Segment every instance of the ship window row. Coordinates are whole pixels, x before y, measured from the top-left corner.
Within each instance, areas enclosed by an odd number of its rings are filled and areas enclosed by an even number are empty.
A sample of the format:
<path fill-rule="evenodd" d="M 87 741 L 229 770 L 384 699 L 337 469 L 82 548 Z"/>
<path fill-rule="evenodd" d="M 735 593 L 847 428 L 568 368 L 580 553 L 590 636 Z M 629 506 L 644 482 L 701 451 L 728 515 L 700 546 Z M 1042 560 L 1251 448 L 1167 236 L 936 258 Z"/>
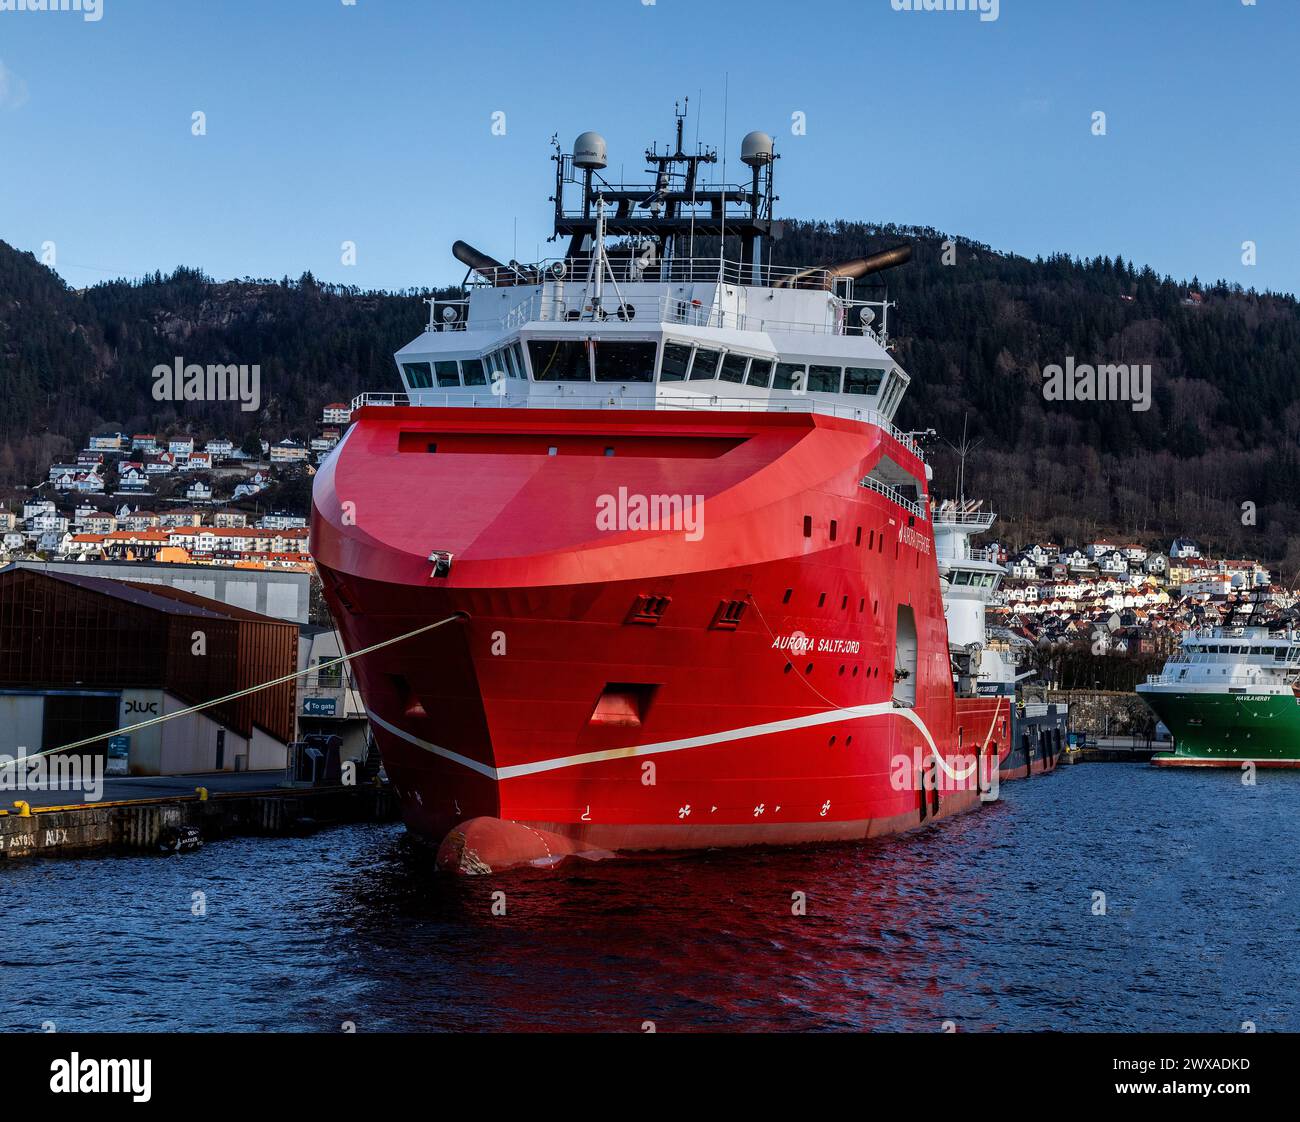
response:
<path fill-rule="evenodd" d="M 412 390 L 439 388 L 457 388 L 463 386 L 483 386 L 503 378 L 527 379 L 527 371 L 519 343 L 511 343 L 480 358 L 447 359 L 430 362 L 411 362 L 402 364 L 402 370 L 408 386 Z"/>
<path fill-rule="evenodd" d="M 526 343 L 535 382 L 583 382 L 654 383 L 657 366 L 660 382 L 712 380 L 762 389 L 872 396 L 883 390 L 880 411 L 888 413 L 901 399 L 906 380 L 881 368 L 783 362 L 770 357 L 670 340 L 664 343 L 661 359 L 657 342 L 602 339 L 541 339 Z M 513 342 L 482 357 L 403 363 L 402 369 L 410 390 L 484 385 L 503 378 L 528 378 L 520 342 Z"/>
<path fill-rule="evenodd" d="M 596 382 L 653 382 L 657 353 L 657 342 L 646 341 L 576 339 L 529 340 L 528 347 L 535 382 L 560 381 Z"/>
<path fill-rule="evenodd" d="M 950 575 L 949 584 L 953 586 L 969 586 L 985 588 L 993 586 L 997 579 L 997 574 L 987 574 L 958 570 Z"/>
<path fill-rule="evenodd" d="M 1189 648 L 1193 653 L 1230 654 L 1245 654 L 1266 656 L 1271 653 L 1278 660 L 1285 660 L 1287 656 L 1287 647 L 1273 647 L 1220 644 L 1208 644 Z"/>

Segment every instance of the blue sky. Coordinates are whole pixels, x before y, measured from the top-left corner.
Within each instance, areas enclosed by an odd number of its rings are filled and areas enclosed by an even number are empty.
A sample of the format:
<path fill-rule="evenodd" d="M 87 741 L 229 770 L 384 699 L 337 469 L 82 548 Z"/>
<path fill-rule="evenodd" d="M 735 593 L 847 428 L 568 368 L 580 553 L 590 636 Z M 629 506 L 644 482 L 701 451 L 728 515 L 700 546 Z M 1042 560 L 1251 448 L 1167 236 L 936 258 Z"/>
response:
<path fill-rule="evenodd" d="M 609 139 L 611 168 L 639 174 L 641 149 L 671 136 L 673 100 L 689 94 L 702 138 L 724 150 L 724 89 L 729 172 L 743 132 L 760 127 L 777 137 L 779 213 L 787 217 L 860 219 L 929 225 L 1020 253 L 1118 254 L 1170 274 L 1296 292 L 1300 252 L 1300 114 L 1296 114 L 1300 2 L 1290 0 L 1001 0 L 996 21 L 972 13 L 895 11 L 890 0 L 655 0 L 355 0 L 103 0 L 102 18 L 91 23 L 75 12 L 0 11 L 0 239 L 32 252 L 53 241 L 60 273 L 75 287 L 188 263 L 219 277 L 300 275 L 383 289 L 450 283 L 464 275 L 448 250 L 458 236 L 499 257 L 549 255 L 550 134 L 557 131 L 567 150 L 578 131 L 595 127 Z M 1257 242 L 1258 264 L 1241 264 L 1243 241 Z M 1107 136 L 1092 135 L 1093 111 L 1107 113 Z M 193 112 L 207 114 L 207 136 L 192 136 Z M 357 243 L 356 265 L 340 263 L 343 241 Z M 492 135 L 492 113 L 505 113 L 505 136 Z M 806 135 L 792 135 L 793 113 L 806 115 Z"/>

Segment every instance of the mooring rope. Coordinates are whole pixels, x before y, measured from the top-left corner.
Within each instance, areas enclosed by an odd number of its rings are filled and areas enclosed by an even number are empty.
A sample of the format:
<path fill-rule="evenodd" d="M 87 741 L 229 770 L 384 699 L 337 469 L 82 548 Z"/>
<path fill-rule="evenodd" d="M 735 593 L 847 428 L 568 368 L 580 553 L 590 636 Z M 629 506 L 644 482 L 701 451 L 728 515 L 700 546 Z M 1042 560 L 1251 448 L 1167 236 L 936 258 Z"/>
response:
<path fill-rule="evenodd" d="M 218 705 L 244 697 L 268 688 L 289 682 L 310 673 L 317 673 L 437 628 L 459 618 L 464 618 L 462 613 L 456 613 L 441 620 L 339 657 L 206 702 L 67 744 L 18 757 L 0 765 L 0 772 L 21 762 L 43 756 L 65 752 L 150 727 Z"/>

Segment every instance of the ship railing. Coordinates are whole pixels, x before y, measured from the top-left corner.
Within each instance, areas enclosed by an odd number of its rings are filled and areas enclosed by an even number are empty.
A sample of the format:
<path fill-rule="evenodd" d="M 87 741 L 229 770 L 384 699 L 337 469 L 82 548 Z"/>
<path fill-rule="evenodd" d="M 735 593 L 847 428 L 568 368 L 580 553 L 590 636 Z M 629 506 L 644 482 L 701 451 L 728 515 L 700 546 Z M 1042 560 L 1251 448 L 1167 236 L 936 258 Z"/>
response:
<path fill-rule="evenodd" d="M 469 299 L 435 299 L 431 298 L 425 301 L 430 304 L 430 317 L 425 332 L 446 331 L 467 331 L 469 319 Z"/>
<path fill-rule="evenodd" d="M 920 446 L 909 436 L 876 410 L 820 400 L 805 396 L 785 400 L 721 397 L 717 395 L 689 394 L 676 395 L 659 393 L 655 399 L 666 408 L 752 411 L 759 412 L 809 412 L 860 421 L 872 424 L 885 431 L 919 457 L 923 455 Z"/>
<path fill-rule="evenodd" d="M 837 280 L 824 265 L 802 266 L 744 263 L 715 256 L 705 257 L 681 256 L 643 266 L 637 257 L 609 259 L 614 281 L 620 283 L 721 283 L 735 286 L 778 287 L 833 291 Z M 583 285 L 589 276 L 590 258 L 548 258 L 531 264 L 514 263 L 472 272 L 468 283 L 470 287 L 512 287 L 562 279 L 568 284 Z"/>
<path fill-rule="evenodd" d="M 408 394 L 404 393 L 378 392 L 364 392 L 353 397 L 351 404 L 351 409 L 353 413 L 360 408 L 368 406 L 410 406 L 412 402 Z"/>
<path fill-rule="evenodd" d="M 926 520 L 926 507 L 924 503 L 920 503 L 910 500 L 897 488 L 881 481 L 871 476 L 867 476 L 858 481 L 862 487 L 879 493 L 920 519 Z"/>
<path fill-rule="evenodd" d="M 877 411 L 803 396 L 782 400 L 730 397 L 707 394 L 678 394 L 658 392 L 629 395 L 587 395 L 574 393 L 545 396 L 534 394 L 511 396 L 508 391 L 499 395 L 488 391 L 481 393 L 419 391 L 415 398 L 405 392 L 366 392 L 356 395 L 351 402 L 352 411 L 368 406 L 471 407 L 502 407 L 506 408 L 624 410 L 668 409 L 718 411 L 812 413 L 859 421 L 873 425 L 886 432 L 919 458 L 924 458 L 923 450 L 912 438 Z"/>
<path fill-rule="evenodd" d="M 1218 675 L 1204 676 L 1163 673 L 1148 675 L 1145 680 L 1146 684 L 1159 686 L 1174 685 L 1191 686 L 1200 685 L 1258 686 L 1263 687 L 1283 685 L 1293 676 L 1289 668 L 1282 666 L 1261 668 L 1262 673 L 1250 675 Z"/>
<path fill-rule="evenodd" d="M 949 508 L 945 509 L 942 505 L 938 505 L 933 508 L 933 522 L 936 526 L 951 525 L 966 527 L 987 529 L 991 527 L 996 520 L 997 516 L 994 512 L 988 511 L 958 512 Z"/>
<path fill-rule="evenodd" d="M 827 315 L 820 321 L 786 320 L 736 311 L 673 296 L 624 296 L 621 301 L 612 288 L 606 287 L 600 308 L 594 305 L 589 295 L 571 287 L 561 295 L 553 285 L 523 299 L 498 319 L 500 329 L 510 331 L 532 323 L 649 323 L 751 332 L 771 331 L 849 336 L 859 335 L 871 339 L 883 348 L 889 343 L 887 333 L 860 322 L 853 322 L 855 309 L 885 310 L 885 302 L 832 299 L 827 308 Z"/>

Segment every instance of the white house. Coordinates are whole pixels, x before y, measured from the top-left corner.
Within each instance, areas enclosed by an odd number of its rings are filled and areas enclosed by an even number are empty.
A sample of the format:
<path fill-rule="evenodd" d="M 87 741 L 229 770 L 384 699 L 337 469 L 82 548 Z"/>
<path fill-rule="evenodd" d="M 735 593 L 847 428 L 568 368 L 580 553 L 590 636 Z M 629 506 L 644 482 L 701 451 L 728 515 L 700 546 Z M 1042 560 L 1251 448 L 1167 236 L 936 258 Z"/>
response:
<path fill-rule="evenodd" d="M 1128 562 L 1126 556 L 1119 549 L 1114 549 L 1100 556 L 1099 568 L 1102 573 L 1128 573 Z"/>
<path fill-rule="evenodd" d="M 262 517 L 259 523 L 260 528 L 272 530 L 284 530 L 298 528 L 305 528 L 308 524 L 305 516 L 295 515 L 282 512 L 272 512 Z"/>
<path fill-rule="evenodd" d="M 1028 580 L 1036 579 L 1039 570 L 1031 557 L 1023 557 L 1012 561 L 1009 567 L 1009 574 L 1013 579 Z"/>

